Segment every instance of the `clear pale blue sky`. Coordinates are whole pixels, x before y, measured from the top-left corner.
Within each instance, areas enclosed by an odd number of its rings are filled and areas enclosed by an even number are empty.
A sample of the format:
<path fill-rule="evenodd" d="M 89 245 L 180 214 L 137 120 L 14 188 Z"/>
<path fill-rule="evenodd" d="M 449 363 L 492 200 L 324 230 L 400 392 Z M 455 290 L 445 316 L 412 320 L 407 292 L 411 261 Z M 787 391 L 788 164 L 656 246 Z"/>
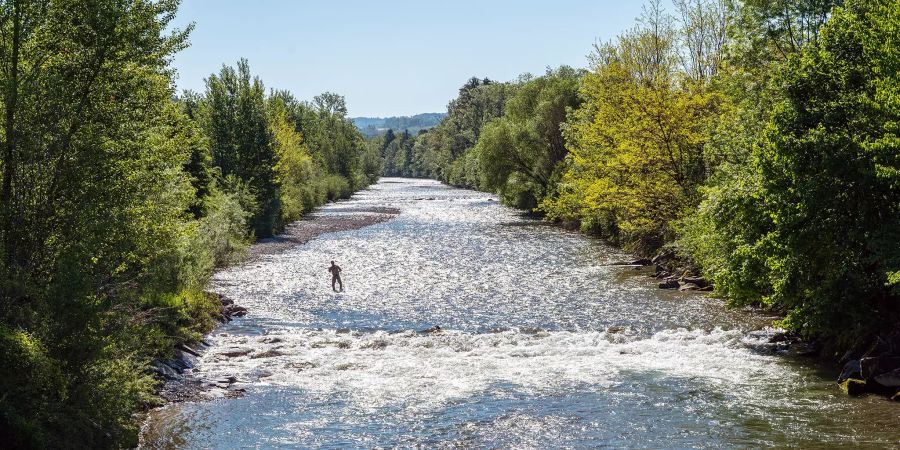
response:
<path fill-rule="evenodd" d="M 350 116 L 388 116 L 445 111 L 448 101 L 457 95 L 458 89 L 471 75 L 505 81 L 525 72 L 541 74 L 547 66 L 570 65 L 584 68 L 593 42 L 609 40 L 633 25 L 641 10 L 641 0 L 518 0 L 409 1 L 405 0 L 361 1 L 289 0 L 183 0 L 175 26 L 194 22 L 196 27 L 190 38 L 191 46 L 175 56 L 179 89 L 204 90 L 204 79 L 225 63 L 233 65 L 240 57 L 248 58 L 252 73 L 261 77 L 267 88 L 290 89 L 299 99 L 310 99 L 321 92 L 332 91 L 346 96 Z"/>

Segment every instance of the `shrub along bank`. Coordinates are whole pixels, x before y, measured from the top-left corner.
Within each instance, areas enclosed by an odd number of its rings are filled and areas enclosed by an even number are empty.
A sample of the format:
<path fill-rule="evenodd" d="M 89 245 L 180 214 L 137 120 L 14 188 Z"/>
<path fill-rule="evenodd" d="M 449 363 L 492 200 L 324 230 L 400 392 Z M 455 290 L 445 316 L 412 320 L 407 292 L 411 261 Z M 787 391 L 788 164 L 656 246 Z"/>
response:
<path fill-rule="evenodd" d="M 71 0 L 58 2 L 4 1 L 0 38 L 0 105 L 4 117 L 0 142 L 0 441 L 7 448 L 107 448 L 135 446 L 138 422 L 134 414 L 153 401 L 156 381 L 147 368 L 153 358 L 168 358 L 177 343 L 196 340 L 213 327 L 221 305 L 202 291 L 214 268 L 235 261 L 255 238 L 271 235 L 318 204 L 343 197 L 373 181 L 381 171 L 378 155 L 366 151 L 361 135 L 347 118 L 343 97 L 327 93 L 305 103 L 280 90 L 268 94 L 245 60 L 208 77 L 205 93 L 175 95 L 170 56 L 187 45 L 188 31 L 169 28 L 179 3 L 173 0 L 120 2 Z"/>

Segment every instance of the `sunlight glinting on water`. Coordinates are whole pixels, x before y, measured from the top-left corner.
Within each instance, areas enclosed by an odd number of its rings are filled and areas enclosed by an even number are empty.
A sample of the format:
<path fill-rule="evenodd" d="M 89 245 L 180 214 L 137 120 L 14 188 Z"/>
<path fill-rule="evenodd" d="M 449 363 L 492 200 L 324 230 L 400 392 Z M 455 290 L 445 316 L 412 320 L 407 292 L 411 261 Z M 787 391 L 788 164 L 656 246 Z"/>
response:
<path fill-rule="evenodd" d="M 657 290 L 651 279 L 628 268 L 607 265 L 628 257 L 596 240 L 525 218 L 487 194 L 450 188 L 433 181 L 386 179 L 351 200 L 321 208 L 320 214 L 352 214 L 351 209 L 372 206 L 400 208 L 396 219 L 362 229 L 328 234 L 296 248 L 218 272 L 211 287 L 249 309 L 250 314 L 217 330 L 209 339 L 214 343 L 193 372 L 202 379 L 234 376 L 247 392 L 245 398 L 169 406 L 153 414 L 143 430 L 146 447 L 228 448 L 233 446 L 284 447 L 486 446 L 522 448 L 555 446 L 672 447 L 774 446 L 853 442 L 854 429 L 867 428 L 871 442 L 892 442 L 890 431 L 882 431 L 894 418 L 854 418 L 857 406 L 838 396 L 832 383 L 800 364 L 765 352 L 765 338 L 748 333 L 768 323 L 751 312 L 726 310 L 720 301 L 699 295 Z M 327 268 L 332 259 L 342 266 L 346 292 L 332 293 Z M 437 324 L 442 332 L 421 332 Z"/>

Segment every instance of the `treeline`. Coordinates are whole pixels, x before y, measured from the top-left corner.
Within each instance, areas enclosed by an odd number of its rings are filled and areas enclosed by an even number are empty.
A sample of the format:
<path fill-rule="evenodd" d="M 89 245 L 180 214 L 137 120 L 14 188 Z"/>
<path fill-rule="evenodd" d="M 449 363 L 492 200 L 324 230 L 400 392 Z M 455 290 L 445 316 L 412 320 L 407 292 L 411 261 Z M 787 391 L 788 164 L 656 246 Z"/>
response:
<path fill-rule="evenodd" d="M 347 117 L 343 97 L 327 93 L 303 103 L 284 91 L 266 91 L 260 79 L 252 77 L 246 60 L 208 77 L 205 93 L 175 96 L 171 56 L 187 45 L 188 30 L 169 29 L 179 3 L 175 0 L 22 1 L 0 1 L 0 104 L 3 120 L 0 136 L 0 414 L 0 441 L 5 448 L 102 448 L 135 446 L 137 434 L 136 412 L 154 401 L 155 380 L 147 370 L 151 359 L 168 357 L 176 343 L 197 339 L 212 328 L 220 305 L 203 290 L 214 267 L 235 260 L 255 237 L 269 236 L 316 205 L 345 196 L 373 181 L 381 170 L 379 155 L 366 151 L 365 141 Z"/>
<path fill-rule="evenodd" d="M 900 2 L 893 0 L 839 0 L 760 1 L 676 0 L 672 17 L 656 0 L 648 3 L 635 26 L 610 42 L 594 46 L 586 72 L 565 67 L 503 83 L 473 78 L 461 88 L 440 125 L 415 137 L 387 134 L 379 149 L 385 160 L 385 174 L 436 178 L 451 184 L 497 192 L 506 204 L 535 211 L 552 220 L 575 224 L 643 256 L 673 254 L 714 282 L 716 291 L 736 306 L 759 305 L 786 314 L 781 325 L 819 339 L 833 354 L 866 345 L 880 333 L 896 330 L 900 321 L 900 79 Z"/>
<path fill-rule="evenodd" d="M 413 133 L 430 128 L 438 124 L 444 117 L 444 113 L 424 113 L 411 116 L 398 116 L 382 118 L 358 117 L 352 119 L 355 125 L 358 127 L 365 137 L 372 137 L 381 135 L 389 129 L 394 130 L 408 130 Z"/>

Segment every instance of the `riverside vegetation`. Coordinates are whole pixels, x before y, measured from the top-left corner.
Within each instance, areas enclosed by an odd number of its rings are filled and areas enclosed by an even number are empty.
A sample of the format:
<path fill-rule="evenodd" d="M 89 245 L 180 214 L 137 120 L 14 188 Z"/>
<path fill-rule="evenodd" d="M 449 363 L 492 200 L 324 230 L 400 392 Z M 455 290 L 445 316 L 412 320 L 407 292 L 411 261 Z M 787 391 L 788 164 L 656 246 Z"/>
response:
<path fill-rule="evenodd" d="M 171 56 L 187 45 L 190 29 L 169 29 L 179 3 L 175 0 L 145 1 L 17 0 L 0 2 L 0 103 L 3 119 L 0 147 L 0 422 L 0 440 L 4 447 L 65 448 L 100 448 L 136 446 L 138 419 L 134 413 L 155 402 L 154 389 L 158 382 L 147 369 L 151 359 L 169 357 L 175 344 L 198 339 L 213 327 L 221 305 L 203 290 L 214 268 L 237 259 L 254 239 L 271 235 L 318 204 L 344 197 L 375 180 L 381 169 L 378 155 L 367 151 L 361 135 L 348 118 L 343 98 L 330 92 L 303 103 L 284 91 L 266 91 L 262 82 L 251 75 L 247 60 L 208 76 L 205 93 L 175 94 Z"/>
<path fill-rule="evenodd" d="M 854 379 L 851 391 L 873 390 L 900 397 L 900 343 L 900 44 L 900 2 L 893 0 L 834 0 L 760 1 L 675 0 L 674 18 L 656 1 L 650 1 L 634 27 L 611 42 L 595 45 L 588 70 L 559 67 L 539 76 L 523 75 L 513 83 L 471 78 L 449 104 L 446 118 L 437 127 L 414 136 L 390 132 L 372 144 L 383 156 L 386 175 L 430 177 L 455 185 L 496 192 L 505 204 L 529 210 L 603 237 L 643 257 L 677 258 L 666 269 L 681 265 L 708 278 L 730 305 L 764 307 L 784 316 L 777 324 L 816 343 L 822 355 L 846 364 L 842 379 Z"/>

